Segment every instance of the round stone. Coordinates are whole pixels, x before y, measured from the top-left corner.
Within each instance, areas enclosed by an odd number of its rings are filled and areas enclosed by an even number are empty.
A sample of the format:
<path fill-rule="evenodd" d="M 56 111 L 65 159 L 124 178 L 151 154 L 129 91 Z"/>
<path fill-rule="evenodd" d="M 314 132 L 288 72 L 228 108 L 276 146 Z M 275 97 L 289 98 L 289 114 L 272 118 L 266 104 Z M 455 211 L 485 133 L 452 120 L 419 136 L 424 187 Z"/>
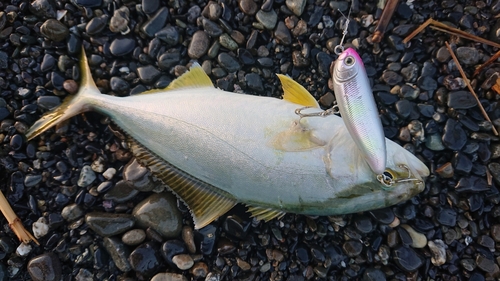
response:
<path fill-rule="evenodd" d="M 194 59 L 198 59 L 205 55 L 210 45 L 210 41 L 207 35 L 204 31 L 199 30 L 194 33 L 188 48 L 188 54 L 190 58 Z"/>
<path fill-rule="evenodd" d="M 32 258 L 29 262 L 28 261 L 27 270 L 31 277 L 35 281 L 59 281 L 61 278 L 62 270 L 60 261 L 56 255 L 50 252 Z"/>
<path fill-rule="evenodd" d="M 69 29 L 62 23 L 61 22 L 54 19 L 47 19 L 40 27 L 40 33 L 45 37 L 56 42 L 62 41 L 66 39 L 68 37 L 69 33 Z"/>
<path fill-rule="evenodd" d="M 132 214 L 137 220 L 137 224 L 142 228 L 150 227 L 166 238 L 171 238 L 176 237 L 180 234 L 182 226 L 182 216 L 177 206 L 177 201 L 173 195 L 165 192 L 166 193 L 153 194 L 138 204 L 133 210 Z"/>

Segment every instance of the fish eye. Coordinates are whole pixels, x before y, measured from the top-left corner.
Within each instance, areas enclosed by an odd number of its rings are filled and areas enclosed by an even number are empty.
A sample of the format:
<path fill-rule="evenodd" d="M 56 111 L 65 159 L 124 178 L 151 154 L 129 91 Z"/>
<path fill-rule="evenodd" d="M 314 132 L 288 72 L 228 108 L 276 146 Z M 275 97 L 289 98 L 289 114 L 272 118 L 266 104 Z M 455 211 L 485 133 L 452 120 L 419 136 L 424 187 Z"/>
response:
<path fill-rule="evenodd" d="M 377 180 L 381 183 L 388 187 L 390 187 L 394 184 L 394 180 L 395 176 L 394 175 L 391 171 L 387 170 L 385 170 L 382 174 L 378 175 L 377 176 Z"/>
<path fill-rule="evenodd" d="M 355 61 L 354 57 L 350 56 L 349 56 L 347 57 L 346 57 L 344 61 L 347 66 L 352 66 L 355 62 Z"/>

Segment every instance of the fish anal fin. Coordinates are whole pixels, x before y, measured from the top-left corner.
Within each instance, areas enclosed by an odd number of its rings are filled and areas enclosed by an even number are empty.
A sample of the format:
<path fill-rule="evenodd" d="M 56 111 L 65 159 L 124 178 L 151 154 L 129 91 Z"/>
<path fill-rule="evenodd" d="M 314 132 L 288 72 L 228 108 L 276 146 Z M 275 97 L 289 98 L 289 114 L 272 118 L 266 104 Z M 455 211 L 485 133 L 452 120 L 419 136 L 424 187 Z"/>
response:
<path fill-rule="evenodd" d="M 287 101 L 307 107 L 320 108 L 319 104 L 313 96 L 301 85 L 288 76 L 280 74 L 277 75 L 281 82 L 284 93 L 282 98 Z"/>
<path fill-rule="evenodd" d="M 184 89 L 203 88 L 209 87 L 214 89 L 214 85 L 209 77 L 198 63 L 194 63 L 191 67 L 189 71 L 186 72 L 176 79 L 171 82 L 165 89 L 153 89 L 139 94 L 139 95 L 150 94 L 167 91 L 174 90 Z"/>
<path fill-rule="evenodd" d="M 127 140 L 131 151 L 138 161 L 143 165 L 149 168 L 152 174 L 170 188 L 178 197 L 181 201 L 183 201 L 190 210 L 194 220 L 195 229 L 200 229 L 207 225 L 230 210 L 237 202 L 231 195 L 211 185 L 200 180 L 177 168 L 154 154 L 130 137 Z"/>
<path fill-rule="evenodd" d="M 250 212 L 252 217 L 256 218 L 258 220 L 263 220 L 267 222 L 275 218 L 279 218 L 283 217 L 286 213 L 286 212 L 273 209 L 269 208 L 254 206 L 250 205 L 246 205 L 248 209 L 248 212 Z"/>

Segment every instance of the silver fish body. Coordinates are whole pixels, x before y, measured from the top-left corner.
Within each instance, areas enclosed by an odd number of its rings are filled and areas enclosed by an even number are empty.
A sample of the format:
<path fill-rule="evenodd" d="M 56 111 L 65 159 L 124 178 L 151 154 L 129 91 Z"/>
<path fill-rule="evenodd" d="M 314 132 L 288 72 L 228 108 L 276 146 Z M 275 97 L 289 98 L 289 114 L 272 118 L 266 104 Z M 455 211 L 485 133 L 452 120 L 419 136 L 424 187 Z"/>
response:
<path fill-rule="evenodd" d="M 372 92 L 363 62 L 355 50 L 351 48 L 349 48 L 342 52 L 335 63 L 332 76 L 335 96 L 339 110 L 349 133 L 369 165 L 372 170 L 375 174 L 381 174 L 386 170 L 387 157 L 386 140 L 376 104 Z"/>
<path fill-rule="evenodd" d="M 131 149 L 135 156 L 151 169 L 152 173 L 170 187 L 186 204 L 192 212 L 196 229 L 204 226 L 223 214 L 238 202 L 246 204 L 255 217 L 267 220 L 281 215 L 286 212 L 316 215 L 328 215 L 349 213 L 380 208 L 407 200 L 424 189 L 423 179 L 429 174 L 427 167 L 416 157 L 392 141 L 387 141 L 389 157 L 387 164 L 395 178 L 404 179 L 411 176 L 417 180 L 397 183 L 388 188 L 377 180 L 351 140 L 341 118 L 334 116 L 307 118 L 299 118 L 295 112 L 301 105 L 285 100 L 226 92 L 215 88 L 199 65 L 173 82 L 167 89 L 149 91 L 139 95 L 124 97 L 102 95 L 94 84 L 84 56 L 82 65 L 83 80 L 78 94 L 53 111 L 44 116 L 31 127 L 27 134 L 29 140 L 61 121 L 88 110 L 95 110 L 110 117 L 133 140 Z M 285 86 L 301 91 L 294 81 L 280 76 Z M 308 108 L 306 112 L 321 112 L 320 108 Z"/>

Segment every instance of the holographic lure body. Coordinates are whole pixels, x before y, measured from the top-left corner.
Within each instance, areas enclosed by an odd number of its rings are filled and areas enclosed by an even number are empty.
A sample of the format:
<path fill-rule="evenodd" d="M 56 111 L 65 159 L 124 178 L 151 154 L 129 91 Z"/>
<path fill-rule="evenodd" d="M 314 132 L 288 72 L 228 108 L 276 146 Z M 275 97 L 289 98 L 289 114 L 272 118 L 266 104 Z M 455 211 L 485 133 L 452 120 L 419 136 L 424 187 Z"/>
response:
<path fill-rule="evenodd" d="M 349 133 L 369 165 L 373 172 L 379 175 L 383 173 L 386 167 L 386 161 L 387 157 L 386 148 L 386 142 L 380 118 L 363 62 L 355 50 L 350 47 L 340 54 L 335 63 L 332 77 L 337 104 L 342 117 Z"/>

